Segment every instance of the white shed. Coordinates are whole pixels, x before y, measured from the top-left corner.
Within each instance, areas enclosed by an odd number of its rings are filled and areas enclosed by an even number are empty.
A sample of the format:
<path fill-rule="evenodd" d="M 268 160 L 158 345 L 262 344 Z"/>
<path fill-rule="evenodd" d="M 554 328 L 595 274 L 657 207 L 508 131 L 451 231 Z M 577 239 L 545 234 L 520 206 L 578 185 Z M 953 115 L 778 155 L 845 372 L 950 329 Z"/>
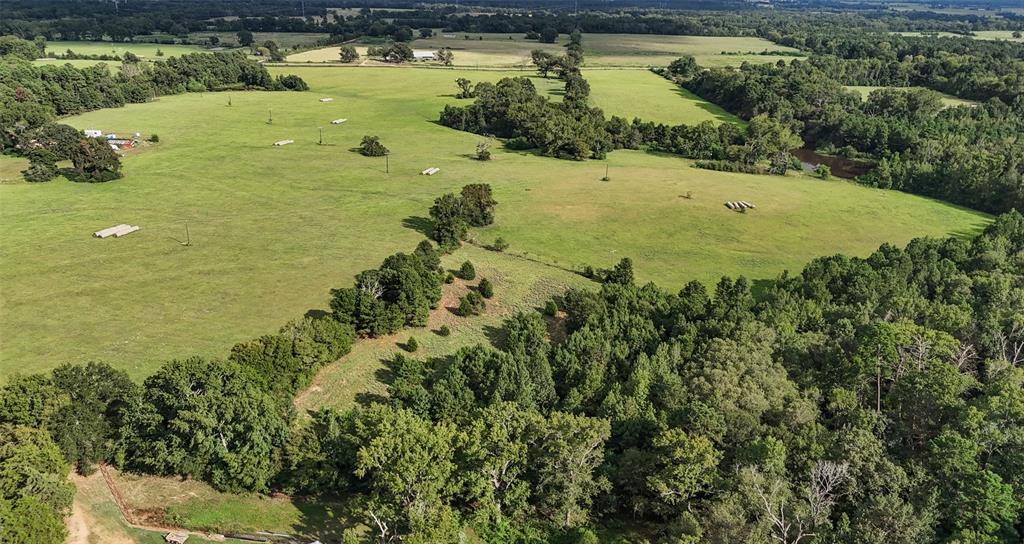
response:
<path fill-rule="evenodd" d="M 433 51 L 425 50 L 413 50 L 413 54 L 414 60 L 419 61 L 426 61 L 435 59 L 435 54 Z"/>
<path fill-rule="evenodd" d="M 89 138 L 98 138 L 103 135 L 101 130 L 93 129 L 87 129 L 83 131 L 85 136 Z"/>

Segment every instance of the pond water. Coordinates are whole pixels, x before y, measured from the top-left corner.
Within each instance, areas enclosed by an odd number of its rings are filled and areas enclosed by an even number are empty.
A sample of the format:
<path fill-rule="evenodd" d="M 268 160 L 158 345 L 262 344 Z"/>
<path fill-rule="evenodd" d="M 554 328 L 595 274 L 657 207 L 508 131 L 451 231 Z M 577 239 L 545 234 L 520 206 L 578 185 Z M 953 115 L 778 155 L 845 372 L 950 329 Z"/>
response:
<path fill-rule="evenodd" d="M 822 155 L 811 149 L 803 148 L 791 150 L 791 154 L 797 157 L 801 162 L 806 170 L 812 170 L 820 164 L 828 165 L 833 176 L 850 179 L 868 172 L 874 165 L 870 163 L 843 158 L 838 156 Z"/>

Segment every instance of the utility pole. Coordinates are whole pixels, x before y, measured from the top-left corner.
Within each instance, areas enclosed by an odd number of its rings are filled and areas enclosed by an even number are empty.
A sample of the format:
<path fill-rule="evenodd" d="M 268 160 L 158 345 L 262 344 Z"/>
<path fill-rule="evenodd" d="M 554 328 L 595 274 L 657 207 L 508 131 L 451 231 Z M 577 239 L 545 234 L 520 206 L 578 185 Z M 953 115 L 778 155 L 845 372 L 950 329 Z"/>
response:
<path fill-rule="evenodd" d="M 269 112 L 268 124 L 272 124 L 272 109 L 270 109 Z"/>
<path fill-rule="evenodd" d="M 323 127 L 319 127 L 319 135 L 320 133 L 319 141 L 319 145 L 323 146 Z"/>
<path fill-rule="evenodd" d="M 387 153 L 385 153 L 386 170 L 386 174 L 389 174 L 389 154 Z"/>

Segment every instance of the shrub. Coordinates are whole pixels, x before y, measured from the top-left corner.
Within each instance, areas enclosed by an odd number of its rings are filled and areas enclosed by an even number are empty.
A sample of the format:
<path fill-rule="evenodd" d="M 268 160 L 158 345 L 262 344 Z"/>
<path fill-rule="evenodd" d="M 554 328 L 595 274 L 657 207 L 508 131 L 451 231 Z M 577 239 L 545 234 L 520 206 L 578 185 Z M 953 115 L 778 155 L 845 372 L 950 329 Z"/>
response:
<path fill-rule="evenodd" d="M 481 161 L 488 161 L 491 159 L 490 144 L 486 142 L 479 142 L 476 147 L 476 158 Z"/>
<path fill-rule="evenodd" d="M 55 165 L 43 163 L 32 163 L 29 168 L 21 172 L 26 182 L 46 182 L 55 178 L 59 173 Z"/>
<path fill-rule="evenodd" d="M 494 292 L 492 283 L 486 278 L 482 278 L 478 286 L 478 290 L 481 295 L 486 299 L 492 298 Z"/>
<path fill-rule="evenodd" d="M 159 143 L 160 140 L 158 134 L 153 133 L 148 139 L 148 141 L 152 143 Z"/>
<path fill-rule="evenodd" d="M 816 169 L 815 172 L 818 177 L 823 180 L 827 180 L 831 178 L 831 171 L 829 166 L 825 164 L 819 164 Z"/>
<path fill-rule="evenodd" d="M 475 269 L 473 265 L 470 261 L 465 261 L 461 266 L 459 270 L 458 275 L 461 279 L 469 281 L 475 279 L 476 275 Z"/>
<path fill-rule="evenodd" d="M 736 161 L 714 160 L 699 160 L 694 162 L 694 166 L 699 168 L 717 171 L 746 173 L 755 174 L 767 174 L 766 169 L 760 166 L 747 164 Z"/>
<path fill-rule="evenodd" d="M 475 315 L 479 315 L 487 307 L 483 297 L 477 291 L 472 291 L 461 298 L 458 314 L 464 317 Z"/>
<path fill-rule="evenodd" d="M 418 343 L 415 337 L 410 337 L 406 343 L 405 346 L 406 351 L 410 352 L 410 353 L 418 351 Z"/>
<path fill-rule="evenodd" d="M 555 300 L 551 299 L 546 302 L 544 310 L 545 314 L 552 317 L 556 316 L 559 309 L 557 304 Z"/>
<path fill-rule="evenodd" d="M 451 332 L 450 328 L 446 325 L 442 325 L 438 330 L 437 332 L 440 336 L 445 337 L 450 336 Z"/>
<path fill-rule="evenodd" d="M 379 136 L 370 136 L 368 135 L 363 137 L 359 147 L 359 153 L 365 156 L 377 157 L 386 155 L 389 151 L 380 141 Z"/>
<path fill-rule="evenodd" d="M 446 284 L 451 284 L 454 282 L 455 276 L 450 272 L 448 272 L 444 280 Z"/>
<path fill-rule="evenodd" d="M 494 242 L 491 247 L 494 251 L 501 252 L 505 251 L 509 247 L 509 243 L 505 240 L 499 236 Z"/>

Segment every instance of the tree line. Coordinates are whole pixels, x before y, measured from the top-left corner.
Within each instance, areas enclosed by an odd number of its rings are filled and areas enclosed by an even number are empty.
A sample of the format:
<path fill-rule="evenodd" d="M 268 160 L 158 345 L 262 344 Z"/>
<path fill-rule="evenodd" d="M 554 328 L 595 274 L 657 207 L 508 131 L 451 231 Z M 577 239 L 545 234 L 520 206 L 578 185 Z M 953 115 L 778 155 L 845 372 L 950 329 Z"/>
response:
<path fill-rule="evenodd" d="M 523 77 L 503 78 L 496 83 L 482 82 L 475 85 L 461 77 L 456 83 L 460 89 L 457 98 L 476 98 L 469 106 L 446 105 L 440 115 L 439 123 L 455 129 L 507 139 L 506 146 L 515 149 L 535 149 L 543 155 L 575 160 L 604 158 L 610 150 L 649 148 L 699 160 L 695 165 L 719 170 L 725 165 L 736 165 L 734 171 L 783 174 L 790 168 L 799 167 L 788 152 L 801 144 L 787 125 L 767 115 L 753 116 L 746 131 L 730 123 L 669 126 L 635 119 L 631 122 L 616 116 L 606 119 L 601 109 L 588 105 L 590 86 L 578 70 L 583 61 L 582 49 L 572 45 L 582 43 L 581 33 L 575 31 L 567 55 L 555 55 L 537 50 L 532 55 L 539 74 L 547 76 L 553 73 L 565 81 L 563 100 L 557 103 L 539 94 L 531 80 Z"/>
<path fill-rule="evenodd" d="M 38 50 L 31 42 L 8 37 L 3 41 L 11 46 L 0 50 L 0 106 L 0 151 L 12 152 L 30 158 L 31 165 L 24 175 L 30 181 L 48 181 L 58 174 L 56 162 L 70 159 L 75 167 L 64 172 L 69 178 L 79 181 L 108 181 L 119 177 L 120 160 L 103 139 L 86 138 L 75 129 L 54 122 L 56 118 L 98 109 L 148 101 L 157 96 L 232 89 L 307 90 L 307 85 L 299 76 L 289 75 L 271 77 L 265 67 L 237 52 L 217 54 L 195 53 L 144 64 L 132 54 L 126 55 L 119 72 L 113 74 L 105 64 L 80 68 L 67 64 L 59 66 L 36 66 L 29 61 Z"/>
<path fill-rule="evenodd" d="M 767 114 L 801 136 L 804 145 L 830 153 L 877 163 L 877 167 L 859 178 L 863 183 L 937 197 L 951 202 L 994 213 L 1024 208 L 1024 143 L 1018 138 L 1024 129 L 1023 60 L 1006 61 L 1006 65 L 1020 74 L 1004 78 L 985 70 L 986 62 L 972 62 L 979 57 L 968 55 L 951 58 L 940 52 L 935 58 L 918 57 L 887 61 L 876 59 L 849 60 L 815 55 L 806 61 L 761 65 L 746 64 L 738 69 L 715 69 L 678 73 L 669 68 L 665 73 L 698 95 L 745 119 Z M 873 91 L 865 101 L 843 84 L 931 86 L 945 88 L 935 81 L 961 81 L 952 85 L 987 100 L 976 106 L 945 107 L 939 94 L 929 89 L 881 89 Z M 970 85 L 956 72 L 972 72 Z M 927 78 L 912 75 L 919 69 L 930 74 Z M 928 68 L 943 65 L 946 71 Z"/>
<path fill-rule="evenodd" d="M 412 39 L 414 29 L 441 28 L 448 32 L 483 32 L 536 34 L 555 32 L 568 35 L 574 29 L 592 33 L 728 36 L 758 36 L 774 40 L 784 33 L 817 31 L 833 35 L 850 28 L 866 28 L 879 32 L 916 31 L 941 31 L 967 35 L 977 30 L 1022 30 L 1024 21 L 1008 12 L 1002 17 L 914 12 L 895 13 L 884 9 L 858 9 L 857 5 L 810 2 L 816 9 L 812 12 L 802 11 L 800 5 L 768 12 L 752 9 L 740 2 L 683 3 L 673 7 L 688 11 L 628 10 L 593 4 L 580 13 L 546 9 L 550 6 L 513 3 L 510 9 L 497 10 L 493 13 L 469 13 L 451 6 L 425 6 L 409 2 L 380 2 L 370 9 L 355 1 L 349 6 L 363 8 L 356 14 L 327 18 L 329 8 L 347 7 L 337 3 L 310 0 L 301 6 L 268 1 L 247 2 L 239 1 L 198 2 L 194 0 L 157 1 L 141 0 L 126 6 L 97 3 L 37 2 L 29 0 L 13 0 L 4 4 L 5 17 L 0 17 L 0 34 L 10 34 L 29 39 L 39 35 L 49 38 L 122 41 L 153 34 L 188 42 L 190 32 L 214 31 L 229 32 L 323 32 L 331 34 L 330 43 L 338 43 L 362 36 Z"/>

